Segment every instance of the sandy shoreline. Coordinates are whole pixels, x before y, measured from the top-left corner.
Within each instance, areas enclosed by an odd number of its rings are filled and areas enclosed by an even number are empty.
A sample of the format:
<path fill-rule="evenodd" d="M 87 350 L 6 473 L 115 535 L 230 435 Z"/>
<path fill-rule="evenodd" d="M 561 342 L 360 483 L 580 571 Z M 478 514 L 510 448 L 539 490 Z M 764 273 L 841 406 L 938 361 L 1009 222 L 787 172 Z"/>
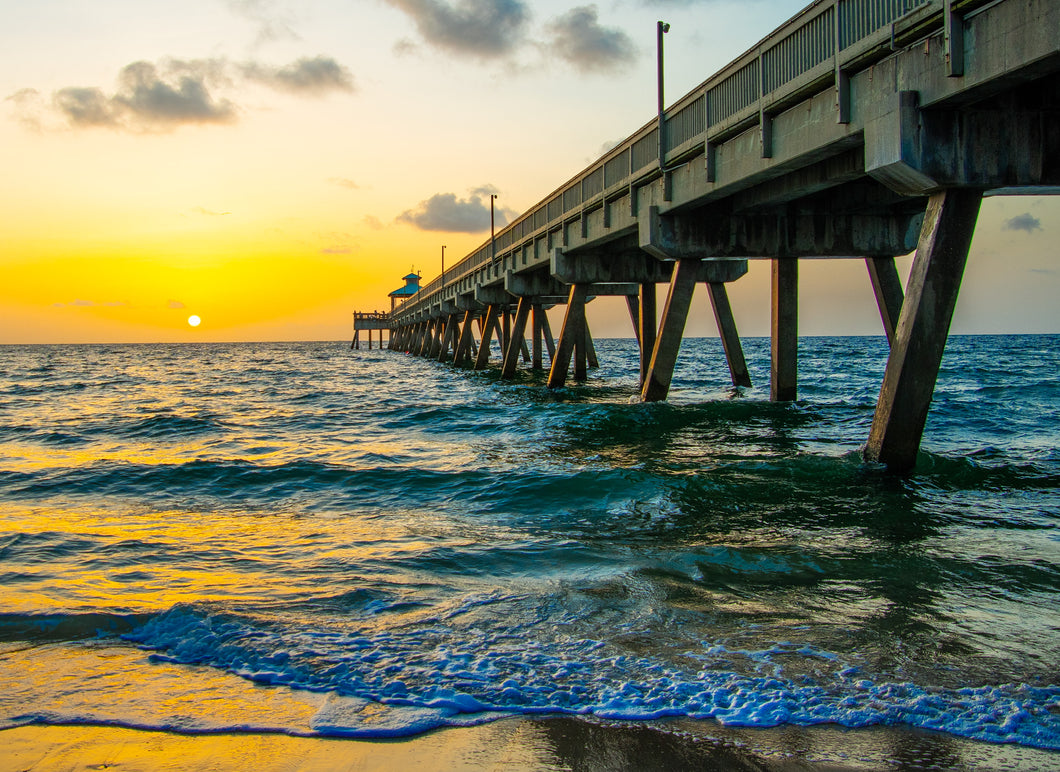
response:
<path fill-rule="evenodd" d="M 375 741 L 335 738 L 304 738 L 273 734 L 222 734 L 188 735 L 111 727 L 30 725 L 0 731 L 0 771 L 49 771 L 117 768 L 123 772 L 143 770 L 255 770 L 259 772 L 313 772 L 331 770 L 745 770 L 838 772 L 842 770 L 1002 769 L 1043 770 L 1060 768 L 1060 753 L 1015 746 L 998 746 L 946 735 L 886 726 L 852 731 L 832 726 L 806 728 L 734 729 L 704 722 L 672 721 L 633 725 L 591 721 L 568 717 L 506 719 L 474 727 L 439 730 L 408 739 Z"/>

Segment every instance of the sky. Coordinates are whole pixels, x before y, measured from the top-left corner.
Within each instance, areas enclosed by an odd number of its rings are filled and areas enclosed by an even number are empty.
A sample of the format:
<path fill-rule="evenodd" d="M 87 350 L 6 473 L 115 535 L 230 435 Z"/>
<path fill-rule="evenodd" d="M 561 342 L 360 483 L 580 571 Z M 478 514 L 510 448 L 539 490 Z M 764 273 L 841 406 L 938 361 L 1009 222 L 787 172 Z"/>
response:
<path fill-rule="evenodd" d="M 496 194 L 499 223 L 526 211 L 654 116 L 656 100 L 655 22 L 672 24 L 666 39 L 666 95 L 671 103 L 754 44 L 804 5 L 790 0 L 618 0 L 580 5 L 574 0 L 36 0 L 0 5 L 0 343 L 76 343 L 350 339 L 352 311 L 389 310 L 388 294 L 411 269 L 429 280 L 439 274 L 442 250 L 449 267 L 489 239 L 489 194 Z M 1060 332 L 1060 266 L 1055 265 L 1060 196 L 985 199 L 953 327 L 957 333 Z M 883 333 L 862 261 L 803 261 L 800 266 L 800 335 Z M 743 335 L 769 334 L 769 263 L 753 261 L 748 275 L 729 287 L 737 323 Z M 632 335 L 623 302 L 600 298 L 589 306 L 589 320 L 597 337 Z M 716 335 L 705 291 L 695 298 L 686 334 Z M 899 268 L 904 278 L 911 261 L 902 257 Z"/>

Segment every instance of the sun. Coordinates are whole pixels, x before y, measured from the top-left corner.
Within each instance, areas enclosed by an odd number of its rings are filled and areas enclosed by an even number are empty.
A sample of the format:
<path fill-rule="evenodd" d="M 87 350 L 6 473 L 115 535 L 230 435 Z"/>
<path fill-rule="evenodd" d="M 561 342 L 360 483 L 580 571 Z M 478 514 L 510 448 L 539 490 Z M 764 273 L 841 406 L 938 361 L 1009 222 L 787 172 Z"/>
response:
<path fill-rule="evenodd" d="M 192 327 L 196 327 L 199 326 L 202 320 L 198 315 L 192 315 L 188 317 L 187 323 Z"/>

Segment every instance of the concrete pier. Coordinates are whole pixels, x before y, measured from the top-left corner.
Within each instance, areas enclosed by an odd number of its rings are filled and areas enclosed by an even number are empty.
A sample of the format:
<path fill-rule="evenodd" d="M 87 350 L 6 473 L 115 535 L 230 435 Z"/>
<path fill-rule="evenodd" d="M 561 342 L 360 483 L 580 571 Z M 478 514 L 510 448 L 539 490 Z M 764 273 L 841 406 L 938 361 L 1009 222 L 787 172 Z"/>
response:
<path fill-rule="evenodd" d="M 914 467 L 982 195 L 1060 191 L 1060 131 L 1056 131 L 1060 80 L 1060 0 L 909 0 L 882 4 L 875 0 L 818 0 L 564 184 L 438 278 L 406 290 L 387 318 L 391 347 L 472 366 L 490 367 L 492 338 L 500 336 L 501 378 L 514 378 L 520 364 L 542 370 L 547 346 L 550 389 L 586 376 L 595 356 L 585 306 L 599 296 L 624 296 L 640 351 L 640 398 L 649 401 L 667 398 L 696 286 L 705 284 L 734 386 L 751 385 L 727 287 L 746 273 L 748 260 L 771 260 L 770 398 L 779 402 L 798 399 L 798 265 L 807 258 L 863 260 L 891 351 L 864 456 L 901 473 Z M 544 309 L 563 304 L 566 312 L 554 351 Z M 913 271 L 904 290 L 893 261 L 915 250 Z M 661 314 L 655 305 L 660 284 L 667 288 Z M 478 354 L 473 328 L 480 324 Z"/>

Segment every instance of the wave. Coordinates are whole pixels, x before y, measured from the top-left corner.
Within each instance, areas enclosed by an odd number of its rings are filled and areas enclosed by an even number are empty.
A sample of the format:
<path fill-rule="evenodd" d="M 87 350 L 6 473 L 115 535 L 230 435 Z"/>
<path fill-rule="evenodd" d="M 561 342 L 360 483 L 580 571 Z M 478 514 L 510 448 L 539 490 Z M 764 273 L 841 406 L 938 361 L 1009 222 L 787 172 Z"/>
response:
<path fill-rule="evenodd" d="M 873 679 L 829 652 L 812 646 L 781 642 L 763 651 L 738 651 L 705 641 L 701 650 L 682 653 L 683 666 L 625 652 L 598 640 L 560 634 L 549 640 L 535 639 L 529 632 L 476 626 L 463 630 L 461 637 L 447 636 L 439 623 L 412 630 L 305 631 L 195 606 L 179 606 L 156 616 L 122 637 L 151 649 L 157 661 L 218 668 L 256 683 L 330 693 L 352 701 L 343 710 L 323 711 L 312 724 L 319 732 L 370 737 L 412 733 L 490 714 L 587 714 L 607 719 L 642 720 L 676 716 L 716 720 L 725 725 L 759 727 L 832 723 L 847 727 L 902 724 L 993 742 L 1012 742 L 1048 749 L 1060 749 L 1060 687 L 1012 683 L 950 689 Z M 786 672 L 791 658 L 833 663 L 825 675 L 790 677 Z M 462 613 L 512 601 L 510 597 L 494 594 L 467 599 Z M 743 672 L 699 665 L 713 658 L 741 659 L 752 667 Z M 386 707 L 392 718 L 382 729 L 365 707 L 369 703 Z"/>

